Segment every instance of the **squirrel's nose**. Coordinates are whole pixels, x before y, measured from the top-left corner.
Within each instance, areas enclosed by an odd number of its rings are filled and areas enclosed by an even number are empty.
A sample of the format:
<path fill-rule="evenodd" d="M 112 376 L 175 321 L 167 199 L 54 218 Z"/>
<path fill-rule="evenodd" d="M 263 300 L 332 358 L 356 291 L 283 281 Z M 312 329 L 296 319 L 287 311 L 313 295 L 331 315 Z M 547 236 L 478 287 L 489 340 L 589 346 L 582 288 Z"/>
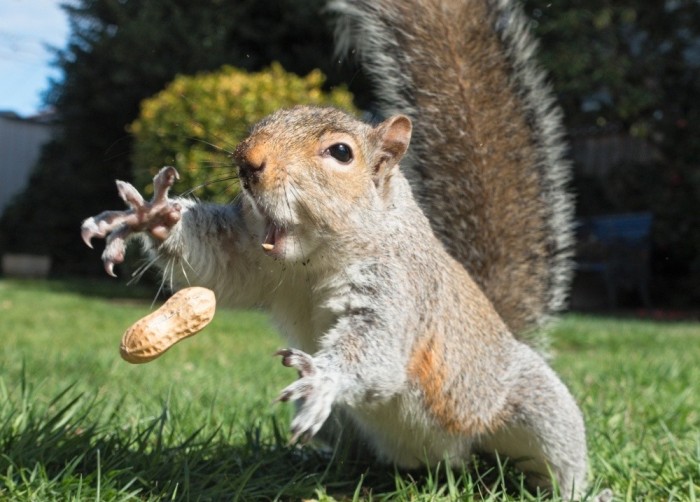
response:
<path fill-rule="evenodd" d="M 239 163 L 239 177 L 244 181 L 244 186 L 248 187 L 252 184 L 257 184 L 260 180 L 260 175 L 265 169 L 266 165 L 265 160 L 257 163 L 247 161 Z"/>

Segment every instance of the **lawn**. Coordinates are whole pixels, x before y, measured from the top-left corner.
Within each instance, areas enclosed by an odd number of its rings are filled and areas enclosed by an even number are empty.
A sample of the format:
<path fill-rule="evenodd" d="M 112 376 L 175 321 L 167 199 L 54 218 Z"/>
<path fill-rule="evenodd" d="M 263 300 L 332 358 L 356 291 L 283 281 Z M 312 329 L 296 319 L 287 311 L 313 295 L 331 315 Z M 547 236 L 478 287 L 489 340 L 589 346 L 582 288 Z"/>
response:
<path fill-rule="evenodd" d="M 272 353 L 283 344 L 262 314 L 221 310 L 203 333 L 178 345 L 157 360 L 144 365 L 131 365 L 121 360 L 117 351 L 122 331 L 152 308 L 141 290 L 127 289 L 117 283 L 0 281 L 0 499 L 19 500 L 355 500 L 537 500 L 535 496 L 518 492 L 519 477 L 510 470 L 479 461 L 477 469 L 452 472 L 437 465 L 423 472 L 401 473 L 390 467 L 369 466 L 310 448 L 301 449 L 286 447 L 291 406 L 272 402 L 278 391 L 296 377 L 293 371 L 282 367 Z M 617 500 L 697 500 L 700 496 L 700 324 L 617 320 L 569 315 L 553 330 L 554 365 L 581 404 L 587 421 L 594 485 L 613 488 Z"/>

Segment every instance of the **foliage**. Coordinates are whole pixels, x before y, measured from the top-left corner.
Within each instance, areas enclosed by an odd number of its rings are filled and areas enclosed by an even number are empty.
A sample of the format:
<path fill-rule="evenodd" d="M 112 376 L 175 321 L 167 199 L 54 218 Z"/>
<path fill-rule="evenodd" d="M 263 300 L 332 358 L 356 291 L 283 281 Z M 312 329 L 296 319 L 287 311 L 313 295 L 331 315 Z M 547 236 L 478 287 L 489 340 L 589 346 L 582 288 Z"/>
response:
<path fill-rule="evenodd" d="M 659 299 L 681 288 L 687 296 L 685 303 L 700 301 L 700 217 L 697 206 L 700 195 L 700 53 L 700 9 L 696 0 L 645 2 L 637 0 L 567 0 L 558 2 L 526 0 L 526 10 L 532 17 L 540 44 L 541 61 L 551 75 L 552 82 L 565 113 L 566 124 L 570 134 L 610 129 L 645 140 L 657 150 L 659 158 L 648 164 L 623 163 L 601 177 L 589 179 L 577 171 L 574 179 L 579 198 L 578 213 L 593 214 L 607 211 L 626 212 L 640 210 L 652 211 L 655 219 L 653 234 L 655 271 L 675 281 L 668 290 L 660 290 Z"/>
<path fill-rule="evenodd" d="M 637 0 L 608 1 L 604 0 L 547 2 L 540 0 L 526 0 L 526 10 L 532 17 L 537 35 L 541 42 L 541 61 L 550 73 L 560 101 L 566 112 L 567 122 L 570 128 L 619 124 L 635 136 L 651 137 L 667 124 L 677 125 L 676 120 L 685 118 L 697 108 L 688 109 L 682 106 L 695 86 L 700 60 L 700 11 L 695 0 L 650 3 Z"/>
<path fill-rule="evenodd" d="M 336 106 L 353 112 L 352 95 L 340 86 L 327 93 L 322 88 L 326 76 L 316 69 L 303 78 L 287 72 L 275 62 L 269 69 L 254 74 L 228 66 L 216 72 L 191 76 L 179 76 L 160 93 L 142 103 L 140 116 L 130 127 L 135 137 L 134 160 L 136 184 L 152 190 L 150 180 L 162 165 L 174 165 L 181 175 L 180 185 L 189 188 L 199 187 L 194 193 L 204 200 L 228 202 L 238 191 L 237 183 L 220 184 L 218 180 L 231 180 L 233 175 L 230 157 L 231 151 L 239 141 L 243 139 L 252 125 L 275 110 L 297 104 L 306 104 Z"/>
<path fill-rule="evenodd" d="M 129 365 L 118 358 L 118 339 L 125 328 L 149 311 L 150 295 L 141 300 L 119 284 L 72 282 L 23 282 L 0 280 L 0 315 L 4 339 L 0 351 L 0 497 L 4 500 L 354 500 L 517 501 L 552 500 L 520 492 L 520 478 L 510 470 L 497 470 L 496 480 L 482 469 L 447 471 L 443 466 L 408 472 L 325 455 L 310 447 L 298 449 L 286 446 L 292 405 L 272 402 L 277 393 L 297 375 L 270 356 L 282 344 L 261 313 L 220 310 L 205 331 L 175 346 L 158 359 L 145 365 Z M 690 322 L 666 323 L 568 316 L 552 333 L 556 354 L 553 363 L 578 400 L 586 417 L 593 484 L 613 488 L 617 498 L 629 500 L 692 500 L 700 491 L 698 483 L 700 410 L 700 325 Z"/>

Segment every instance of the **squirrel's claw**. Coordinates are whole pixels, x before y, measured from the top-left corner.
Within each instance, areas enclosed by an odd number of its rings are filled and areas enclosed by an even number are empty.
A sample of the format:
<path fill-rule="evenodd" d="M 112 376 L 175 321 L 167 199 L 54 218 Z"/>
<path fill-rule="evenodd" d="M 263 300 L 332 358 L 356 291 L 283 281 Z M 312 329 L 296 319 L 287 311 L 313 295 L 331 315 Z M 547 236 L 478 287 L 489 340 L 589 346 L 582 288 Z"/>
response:
<path fill-rule="evenodd" d="M 117 276 L 115 272 L 114 274 L 114 262 L 104 261 L 104 266 L 106 273 L 112 277 L 116 278 Z"/>
<path fill-rule="evenodd" d="M 283 389 L 275 400 L 275 402 L 281 402 L 294 401 L 305 398 L 313 391 L 312 386 L 303 380 L 300 379 L 295 382 L 284 389 Z"/>
<path fill-rule="evenodd" d="M 120 197 L 130 208 L 135 209 L 143 208 L 145 205 L 145 200 L 134 186 L 129 183 L 120 180 L 116 180 L 117 190 Z"/>
<path fill-rule="evenodd" d="M 309 378 L 315 374 L 316 370 L 311 356 L 298 349 L 289 348 L 287 349 L 281 349 L 275 352 L 274 356 L 282 356 L 282 364 L 287 367 L 291 367 L 297 369 L 299 376 L 299 380 L 286 387 L 274 401 L 279 402 L 292 401 L 305 398 L 313 390 L 309 382 Z"/>
<path fill-rule="evenodd" d="M 135 218 L 133 211 L 104 211 L 98 215 L 84 220 L 81 226 L 81 238 L 91 249 L 93 246 L 91 242 L 93 238 L 104 238 L 118 229 L 132 222 Z"/>
<path fill-rule="evenodd" d="M 292 367 L 298 370 L 300 377 L 309 376 L 315 374 L 315 369 L 312 357 L 298 349 L 289 348 L 287 349 L 281 349 L 275 352 L 275 356 L 282 356 L 282 364 L 287 367 Z"/>
<path fill-rule="evenodd" d="M 98 228 L 93 217 L 90 217 L 84 221 L 81 227 L 81 236 L 83 241 L 89 248 L 93 248 L 92 242 L 92 238 L 98 235 Z"/>
<path fill-rule="evenodd" d="M 310 442 L 314 435 L 309 431 L 305 431 L 302 429 L 292 427 L 291 431 L 292 435 L 289 441 L 288 440 L 288 445 L 291 446 L 298 444 L 306 444 Z"/>
<path fill-rule="evenodd" d="M 291 348 L 279 350 L 274 354 L 281 356 L 283 365 L 297 369 L 300 378 L 282 390 L 276 401 L 299 401 L 300 405 L 291 425 L 291 435 L 290 444 L 305 443 L 311 440 L 318 432 L 330 414 L 332 405 L 338 392 L 337 379 L 316 365 L 312 356 L 300 350 Z"/>
<path fill-rule="evenodd" d="M 175 168 L 171 166 L 163 166 L 153 179 L 154 190 L 154 194 L 152 202 L 155 204 L 166 202 L 169 190 L 179 178 L 179 174 Z"/>
<path fill-rule="evenodd" d="M 81 236 L 83 241 L 88 247 L 93 248 L 92 239 L 96 237 L 101 238 L 106 238 L 106 245 L 102 257 L 105 270 L 110 276 L 115 277 L 114 268 L 115 264 L 121 263 L 124 259 L 125 249 L 125 239 L 129 235 L 130 231 L 126 223 L 133 218 L 133 212 L 106 211 L 95 217 L 88 218 L 81 224 Z"/>
<path fill-rule="evenodd" d="M 107 235 L 105 248 L 102 254 L 102 258 L 106 273 L 113 277 L 117 277 L 114 271 L 114 266 L 124 261 L 126 250 L 126 240 L 132 232 L 128 226 L 124 225 Z"/>

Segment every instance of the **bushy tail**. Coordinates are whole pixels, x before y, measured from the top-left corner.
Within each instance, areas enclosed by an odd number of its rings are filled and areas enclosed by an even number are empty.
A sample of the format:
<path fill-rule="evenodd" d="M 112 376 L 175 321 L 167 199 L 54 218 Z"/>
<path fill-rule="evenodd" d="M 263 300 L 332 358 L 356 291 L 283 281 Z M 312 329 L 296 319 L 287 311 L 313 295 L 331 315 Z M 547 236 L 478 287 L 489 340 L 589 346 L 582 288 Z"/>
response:
<path fill-rule="evenodd" d="M 572 204 L 566 189 L 570 165 L 565 161 L 560 113 L 542 73 L 532 60 L 536 45 L 528 31 L 524 14 L 511 0 L 333 0 L 329 6 L 338 14 L 338 42 L 340 50 L 356 49 L 368 74 L 373 78 L 384 114 L 405 113 L 415 122 L 411 154 L 402 166 L 413 184 L 415 194 L 449 252 L 467 268 L 515 334 L 523 337 L 565 304 L 571 276 L 570 256 Z"/>

